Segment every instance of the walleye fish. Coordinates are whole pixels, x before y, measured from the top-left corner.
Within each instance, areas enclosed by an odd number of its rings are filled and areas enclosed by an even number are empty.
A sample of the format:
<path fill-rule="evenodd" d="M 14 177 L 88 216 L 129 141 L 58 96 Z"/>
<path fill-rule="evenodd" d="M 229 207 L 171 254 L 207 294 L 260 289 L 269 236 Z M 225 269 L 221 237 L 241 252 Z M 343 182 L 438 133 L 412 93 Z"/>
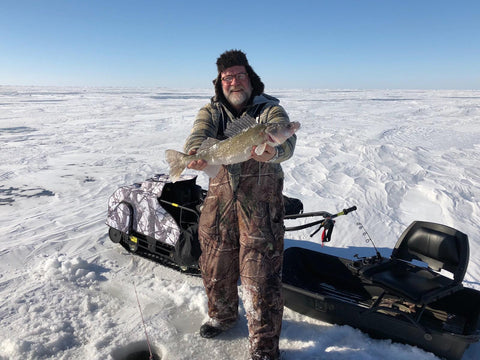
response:
<path fill-rule="evenodd" d="M 209 177 L 215 177 L 219 172 L 221 165 L 225 165 L 238 163 L 246 161 L 251 158 L 251 150 L 254 145 L 258 147 L 254 150 L 259 156 L 264 152 L 267 144 L 274 147 L 283 143 L 297 131 L 300 127 L 300 123 L 296 122 L 284 123 L 274 123 L 258 124 L 255 119 L 248 115 L 234 121 L 225 131 L 225 135 L 229 137 L 224 140 L 220 140 L 212 138 L 207 138 L 197 150 L 197 154 L 189 155 L 170 149 L 165 151 L 165 157 L 170 167 L 170 177 L 173 182 L 177 181 L 184 170 L 191 161 L 203 159 L 207 162 L 207 166 L 204 170 Z"/>

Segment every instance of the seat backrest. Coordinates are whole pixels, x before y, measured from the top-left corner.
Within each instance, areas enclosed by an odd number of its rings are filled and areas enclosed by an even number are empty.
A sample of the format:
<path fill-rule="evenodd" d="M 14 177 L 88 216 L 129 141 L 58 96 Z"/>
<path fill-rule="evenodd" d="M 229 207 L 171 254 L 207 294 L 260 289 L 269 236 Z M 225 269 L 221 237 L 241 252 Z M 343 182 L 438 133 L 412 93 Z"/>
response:
<path fill-rule="evenodd" d="M 414 221 L 402 234 L 396 244 L 391 256 L 392 259 L 398 259 L 407 261 L 418 260 L 427 264 L 432 270 L 439 271 L 443 269 L 453 274 L 454 281 L 458 283 L 463 281 L 464 276 L 468 266 L 469 256 L 469 245 L 467 235 L 453 228 L 444 225 L 428 222 L 418 221 Z"/>
<path fill-rule="evenodd" d="M 175 204 L 168 204 L 161 201 L 161 206 L 171 215 L 182 229 L 186 229 L 194 223 L 198 223 L 198 215 L 197 207 L 202 201 L 202 190 L 200 186 L 196 184 L 196 177 L 190 179 L 178 181 L 174 183 L 170 182 L 165 183 L 159 201 L 163 200 Z M 193 211 L 187 211 L 181 207 L 189 209 Z"/>

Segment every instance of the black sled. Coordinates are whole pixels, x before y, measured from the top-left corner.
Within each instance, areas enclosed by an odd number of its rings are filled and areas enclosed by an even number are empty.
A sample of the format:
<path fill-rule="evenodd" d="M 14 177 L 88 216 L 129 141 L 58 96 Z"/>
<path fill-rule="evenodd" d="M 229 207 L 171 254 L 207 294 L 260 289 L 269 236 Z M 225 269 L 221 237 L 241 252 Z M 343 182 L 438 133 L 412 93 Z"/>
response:
<path fill-rule="evenodd" d="M 384 258 L 378 252 L 373 256 L 351 260 L 297 247 L 287 248 L 284 254 L 283 283 L 285 306 L 307 316 L 331 323 L 349 325 L 365 332 L 376 338 L 386 338 L 420 347 L 446 359 L 459 360 L 468 346 L 480 339 L 480 291 L 463 287 L 462 281 L 468 266 L 469 256 L 468 237 L 459 231 L 443 225 L 426 222 L 414 221 L 403 233 L 397 242 L 390 258 Z M 329 213 L 320 213 L 325 219 L 311 224 L 333 224 Z M 445 276 L 447 271 L 452 276 Z"/>

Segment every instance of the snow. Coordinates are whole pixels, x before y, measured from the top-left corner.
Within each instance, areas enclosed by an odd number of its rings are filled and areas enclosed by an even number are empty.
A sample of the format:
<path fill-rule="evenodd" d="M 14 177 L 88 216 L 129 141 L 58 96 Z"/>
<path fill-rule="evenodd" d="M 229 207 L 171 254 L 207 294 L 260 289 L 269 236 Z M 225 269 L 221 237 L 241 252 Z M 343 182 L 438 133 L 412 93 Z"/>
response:
<path fill-rule="evenodd" d="M 125 359 L 129 353 L 146 349 L 146 338 L 135 294 L 136 287 L 150 342 L 155 352 L 165 360 L 247 359 L 247 332 L 242 303 L 240 321 L 231 331 L 216 339 L 202 339 L 197 331 L 207 316 L 206 299 L 200 278 L 182 274 L 131 254 L 109 240 L 105 223 L 108 198 L 118 187 L 135 183 L 168 170 L 163 154 L 166 149 L 181 149 L 198 110 L 212 95 L 212 89 L 56 88 L 0 86 L 0 229 L 0 359 Z M 480 91 L 360 90 L 272 90 L 267 93 L 279 97 L 292 120 L 301 122 L 295 156 L 284 164 L 286 195 L 301 198 L 307 211 L 336 211 L 356 204 L 359 211 L 338 219 L 331 243 L 321 248 L 319 235 L 310 239 L 311 229 L 286 233 L 286 246 L 303 246 L 348 258 L 373 254 L 372 245 L 366 242 L 357 222 L 361 222 L 383 255 L 388 256 L 400 233 L 414 220 L 440 222 L 469 234 L 471 250 L 470 263 L 465 279 L 465 286 L 480 289 L 479 231 L 480 227 Z M 392 360 L 437 359 L 434 355 L 412 346 L 372 339 L 360 331 L 347 326 L 336 326 L 306 317 L 286 308 L 280 345 L 284 359 L 370 360 L 388 357 Z M 480 348 L 478 342 L 467 349 L 463 359 L 475 360 Z M 198 183 L 206 188 L 207 178 L 200 174 Z"/>

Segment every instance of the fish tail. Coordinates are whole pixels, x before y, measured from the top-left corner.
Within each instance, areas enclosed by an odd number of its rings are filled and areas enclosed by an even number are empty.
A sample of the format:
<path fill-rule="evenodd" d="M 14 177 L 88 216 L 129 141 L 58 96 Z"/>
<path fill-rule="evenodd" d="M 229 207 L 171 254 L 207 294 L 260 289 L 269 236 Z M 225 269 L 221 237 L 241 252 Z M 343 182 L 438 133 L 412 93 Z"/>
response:
<path fill-rule="evenodd" d="M 172 182 L 176 182 L 180 177 L 186 166 L 184 159 L 186 155 L 183 153 L 173 150 L 165 150 L 165 158 L 168 163 L 170 167 L 170 173 L 169 171 L 170 178 Z"/>

